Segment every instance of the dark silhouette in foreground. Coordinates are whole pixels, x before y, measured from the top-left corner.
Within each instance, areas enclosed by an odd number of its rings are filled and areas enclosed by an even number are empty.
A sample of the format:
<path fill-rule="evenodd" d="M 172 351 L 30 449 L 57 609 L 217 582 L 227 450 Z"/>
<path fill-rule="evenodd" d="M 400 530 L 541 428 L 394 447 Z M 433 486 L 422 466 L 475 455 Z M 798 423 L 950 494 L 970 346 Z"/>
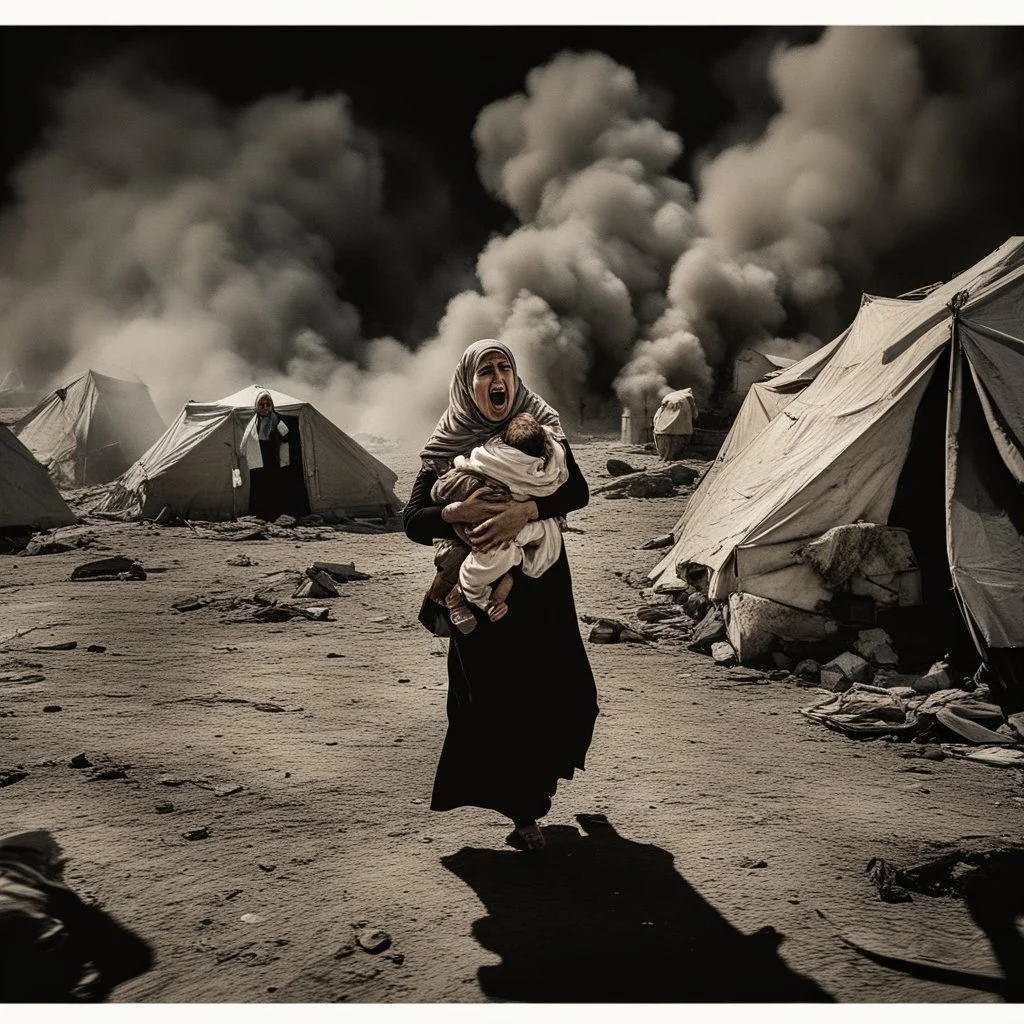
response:
<path fill-rule="evenodd" d="M 481 967 L 478 974 L 483 993 L 495 999 L 538 1002 L 794 1002 L 832 1001 L 831 997 L 810 980 L 792 971 L 776 951 L 783 937 L 770 926 L 746 936 L 733 927 L 675 871 L 672 854 L 654 845 L 633 842 L 620 836 L 603 815 L 577 815 L 585 836 L 571 826 L 546 827 L 547 849 L 537 854 L 466 848 L 441 860 L 444 866 L 474 889 L 489 913 L 474 924 L 473 934 L 482 946 L 502 956 L 502 964 Z"/>
<path fill-rule="evenodd" d="M 0 1003 L 27 1003 L 96 1002 L 104 1000 L 117 985 L 148 970 L 153 962 L 151 947 L 101 909 L 87 904 L 61 881 L 62 863 L 58 844 L 48 832 L 40 830 L 6 837 L 0 841 Z"/>

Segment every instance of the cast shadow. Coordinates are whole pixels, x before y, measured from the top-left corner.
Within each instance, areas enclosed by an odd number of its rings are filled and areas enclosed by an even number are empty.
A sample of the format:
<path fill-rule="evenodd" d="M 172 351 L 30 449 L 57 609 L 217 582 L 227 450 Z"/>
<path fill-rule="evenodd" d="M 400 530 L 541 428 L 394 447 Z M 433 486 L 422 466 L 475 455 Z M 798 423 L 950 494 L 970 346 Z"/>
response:
<path fill-rule="evenodd" d="M 811 1002 L 834 1001 L 816 983 L 792 971 L 776 951 L 783 937 L 770 926 L 746 936 L 733 927 L 674 870 L 672 854 L 656 846 L 634 842 L 620 836 L 603 815 L 577 815 L 584 834 L 569 826 L 546 827 L 547 848 L 538 854 L 467 848 L 442 859 L 442 864 L 474 890 L 487 908 L 487 916 L 474 922 L 473 935 L 483 947 L 501 956 L 501 964 L 479 968 L 480 987 L 490 998 L 528 1002 L 643 1002 L 660 1003 Z"/>

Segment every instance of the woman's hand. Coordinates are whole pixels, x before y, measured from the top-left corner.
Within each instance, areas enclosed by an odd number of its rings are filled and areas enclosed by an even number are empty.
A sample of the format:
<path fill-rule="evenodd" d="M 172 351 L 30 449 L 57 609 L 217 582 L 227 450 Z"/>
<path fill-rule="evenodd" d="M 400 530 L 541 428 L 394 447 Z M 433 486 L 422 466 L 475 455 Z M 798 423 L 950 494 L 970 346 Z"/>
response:
<path fill-rule="evenodd" d="M 483 486 L 472 492 L 464 501 L 448 504 L 442 514 L 442 518 L 447 522 L 468 525 L 477 525 L 506 510 L 512 503 L 509 498 L 501 496 L 489 487 Z"/>
<path fill-rule="evenodd" d="M 470 546 L 475 551 L 485 552 L 493 550 L 513 540 L 528 522 L 540 518 L 536 503 L 531 499 L 523 502 L 511 501 L 506 503 L 506 508 L 466 531 Z"/>

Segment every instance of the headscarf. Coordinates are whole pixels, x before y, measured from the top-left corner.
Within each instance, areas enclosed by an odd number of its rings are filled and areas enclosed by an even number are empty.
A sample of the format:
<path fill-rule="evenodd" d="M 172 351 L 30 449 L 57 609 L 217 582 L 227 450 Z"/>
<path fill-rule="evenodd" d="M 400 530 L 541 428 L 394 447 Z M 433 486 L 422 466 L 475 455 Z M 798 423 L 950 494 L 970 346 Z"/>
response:
<path fill-rule="evenodd" d="M 280 419 L 273 407 L 273 399 L 269 392 L 263 391 L 257 395 L 254 405 L 256 416 L 256 424 L 258 435 L 258 440 L 265 441 L 271 439 L 273 431 Z M 271 401 L 272 408 L 270 414 L 260 415 L 258 407 L 260 402 L 264 397 Z"/>
<path fill-rule="evenodd" d="M 565 440 L 557 411 L 527 387 L 519 376 L 514 356 L 508 346 L 494 339 L 483 339 L 472 344 L 465 350 L 453 375 L 449 390 L 449 404 L 420 455 L 425 467 L 441 473 L 448 469 L 456 456 L 469 454 L 471 450 L 502 431 L 513 417 L 523 412 L 529 412 L 543 425 L 550 427 L 556 440 Z M 477 406 L 473 391 L 473 379 L 479 362 L 484 355 L 493 351 L 500 352 L 510 361 L 515 381 L 515 389 L 506 415 L 501 421 L 492 421 L 486 418 Z"/>
<path fill-rule="evenodd" d="M 245 456 L 249 469 L 263 469 L 263 460 L 259 442 L 273 439 L 275 431 L 282 439 L 289 433 L 288 428 L 275 411 L 265 416 L 261 416 L 256 408 L 263 397 L 273 399 L 268 391 L 264 390 L 257 394 L 254 404 L 254 415 L 245 428 L 240 443 L 241 454 Z M 289 449 L 287 445 L 280 446 L 279 465 L 284 468 L 289 465 Z"/>

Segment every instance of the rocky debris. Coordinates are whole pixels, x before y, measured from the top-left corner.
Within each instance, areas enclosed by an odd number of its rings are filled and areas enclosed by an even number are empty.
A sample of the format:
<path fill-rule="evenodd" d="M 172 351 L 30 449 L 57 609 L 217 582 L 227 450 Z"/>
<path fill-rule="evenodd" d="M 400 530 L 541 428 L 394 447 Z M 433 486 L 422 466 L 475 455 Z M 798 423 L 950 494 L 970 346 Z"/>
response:
<path fill-rule="evenodd" d="M 653 623 L 669 621 L 680 621 L 684 615 L 683 609 L 674 605 L 641 605 L 636 612 L 636 617 L 641 621 L 647 623 Z"/>
<path fill-rule="evenodd" d="M 917 693 L 932 693 L 946 689 L 952 689 L 955 685 L 951 675 L 948 663 L 941 661 L 933 664 L 925 674 L 910 684 Z"/>
<path fill-rule="evenodd" d="M 887 668 L 894 668 L 898 663 L 898 657 L 892 645 L 892 638 L 881 627 L 860 631 L 853 646 L 856 653 L 876 667 Z"/>
<path fill-rule="evenodd" d="M 241 792 L 243 789 L 242 785 L 238 784 L 228 784 L 226 785 L 218 786 L 213 789 L 213 792 L 216 797 L 227 797 Z"/>
<path fill-rule="evenodd" d="M 22 766 L 0 766 L 0 788 L 6 787 L 14 784 L 29 776 Z"/>
<path fill-rule="evenodd" d="M 735 592 L 729 595 L 727 624 L 728 638 L 736 652 L 738 661 L 745 665 L 755 665 L 766 659 L 783 641 L 816 642 L 839 636 L 840 627 L 836 621 L 828 617 L 745 592 Z M 783 651 L 793 657 L 789 650 Z"/>
<path fill-rule="evenodd" d="M 107 650 L 106 646 L 98 644 L 91 644 L 86 647 L 86 651 L 90 653 L 103 653 Z"/>
<path fill-rule="evenodd" d="M 687 615 L 694 619 L 700 620 L 704 618 L 710 610 L 714 607 L 714 603 L 703 594 L 699 592 L 694 592 L 687 595 L 683 606 Z"/>
<path fill-rule="evenodd" d="M 331 576 L 322 570 L 310 566 L 305 571 L 305 577 L 294 592 L 293 597 L 298 598 L 303 597 L 320 598 L 337 598 L 339 594 Z"/>
<path fill-rule="evenodd" d="M 181 833 L 182 838 L 191 841 L 196 841 L 208 838 L 213 834 L 208 827 L 204 826 L 199 828 Z"/>
<path fill-rule="evenodd" d="M 89 782 L 102 781 L 108 781 L 128 778 L 127 771 L 128 766 L 113 763 L 97 764 L 86 771 L 86 779 Z"/>
<path fill-rule="evenodd" d="M 731 644 L 726 641 L 716 641 L 711 646 L 711 657 L 717 664 L 725 666 L 734 665 L 736 662 L 736 654 Z"/>
<path fill-rule="evenodd" d="M 848 652 L 842 654 L 821 666 L 820 671 L 820 687 L 835 693 L 847 690 L 855 683 L 870 683 L 872 678 L 872 671 L 869 663 L 857 655 Z"/>
<path fill-rule="evenodd" d="M 640 550 L 653 550 L 671 547 L 675 541 L 674 535 L 670 533 L 657 536 L 647 541 L 640 545 Z"/>
<path fill-rule="evenodd" d="M 636 467 L 623 460 L 615 458 L 611 458 L 607 460 L 606 469 L 609 475 L 613 477 L 618 477 L 639 472 Z"/>
<path fill-rule="evenodd" d="M 383 952 L 391 946 L 392 938 L 386 930 L 363 922 L 353 925 L 356 944 L 367 953 L 376 954 Z"/>
<path fill-rule="evenodd" d="M 899 882 L 899 873 L 893 866 L 883 859 L 879 858 L 872 858 L 867 865 L 867 872 L 869 879 L 878 891 L 880 899 L 889 903 L 911 902 L 913 897 Z"/>
<path fill-rule="evenodd" d="M 793 674 L 803 680 L 816 684 L 820 676 L 820 665 L 812 659 L 804 659 L 797 663 L 793 671 Z"/>
<path fill-rule="evenodd" d="M 227 565 L 239 567 L 248 567 L 257 566 L 259 563 L 243 553 L 235 556 L 231 557 L 226 560 Z"/>
<path fill-rule="evenodd" d="M 97 581 L 132 579 L 146 579 L 146 573 L 142 565 L 135 559 L 121 556 L 96 560 L 76 566 L 69 579 Z"/>
<path fill-rule="evenodd" d="M 75 549 L 74 545 L 57 540 L 46 534 L 38 534 L 31 537 L 22 553 L 27 556 L 43 555 L 67 552 Z"/>
<path fill-rule="evenodd" d="M 22 553 L 27 556 L 45 555 L 103 546 L 94 533 L 79 526 L 72 526 L 50 531 L 46 531 L 34 534 L 30 537 Z"/>
<path fill-rule="evenodd" d="M 0 686 L 18 684 L 25 685 L 44 681 L 46 677 L 41 674 L 33 673 L 16 672 L 0 674 Z"/>
<path fill-rule="evenodd" d="M 73 757 L 68 761 L 68 766 L 74 769 L 81 769 L 93 767 L 93 763 L 84 752 Z"/>
<path fill-rule="evenodd" d="M 67 641 L 50 644 L 33 646 L 32 650 L 36 652 L 57 651 L 68 651 L 77 648 L 77 641 Z"/>
<path fill-rule="evenodd" d="M 222 522 L 192 522 L 182 520 L 197 537 L 208 540 L 237 542 L 279 539 L 301 542 L 333 540 L 339 532 L 369 534 L 396 532 L 402 528 L 398 517 L 340 517 L 327 523 L 324 516 L 312 514 L 299 519 L 289 516 L 282 516 L 270 523 L 251 516 L 241 517 L 234 521 Z"/>
<path fill-rule="evenodd" d="M 175 611 L 182 613 L 197 610 L 206 606 L 211 600 L 194 596 L 190 596 L 174 602 L 171 607 Z"/>
<path fill-rule="evenodd" d="M 600 485 L 592 489 L 592 494 L 603 494 L 609 498 L 637 497 L 641 498 L 662 497 L 674 494 L 677 486 L 691 486 L 700 471 L 680 463 L 672 463 L 649 470 L 638 471 L 617 477 L 608 483 Z"/>
<path fill-rule="evenodd" d="M 175 809 L 174 804 L 169 801 L 161 801 L 155 804 L 154 809 L 155 813 L 159 814 L 172 813 Z"/>
<path fill-rule="evenodd" d="M 611 643 L 644 642 L 644 637 L 626 624 L 618 620 L 603 618 L 598 618 L 593 625 L 588 638 L 591 643 Z"/>
<path fill-rule="evenodd" d="M 355 570 L 354 563 L 338 563 L 317 561 L 313 563 L 313 568 L 328 573 L 336 583 L 343 582 L 363 581 L 371 578 L 370 574 Z"/>
<path fill-rule="evenodd" d="M 713 643 L 726 640 L 726 627 L 721 612 L 716 606 L 712 606 L 694 629 L 688 649 L 693 652 L 710 654 Z"/>
<path fill-rule="evenodd" d="M 41 709 L 45 713 L 52 713 L 61 712 L 63 709 L 61 705 L 55 704 L 46 705 Z"/>

